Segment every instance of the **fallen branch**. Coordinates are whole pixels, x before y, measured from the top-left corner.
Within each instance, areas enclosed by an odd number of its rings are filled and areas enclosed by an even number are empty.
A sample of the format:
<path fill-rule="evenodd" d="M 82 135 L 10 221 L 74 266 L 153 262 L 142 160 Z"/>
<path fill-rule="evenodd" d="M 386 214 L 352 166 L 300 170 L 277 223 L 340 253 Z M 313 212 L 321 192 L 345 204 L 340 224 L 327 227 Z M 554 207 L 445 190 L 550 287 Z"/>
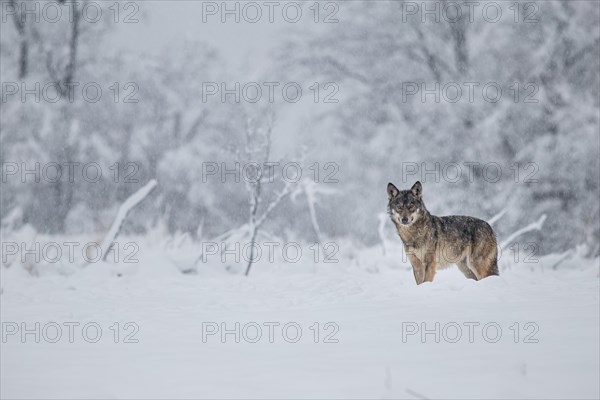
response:
<path fill-rule="evenodd" d="M 150 194 L 149 193 L 157 186 L 157 181 L 153 179 L 133 194 L 120 206 L 116 216 L 110 229 L 102 242 L 101 247 L 102 261 L 106 260 L 107 256 L 120 232 L 125 219 L 131 210 Z"/>
<path fill-rule="evenodd" d="M 541 230 L 542 227 L 548 215 L 544 214 L 537 221 L 526 226 L 518 230 L 512 234 L 498 246 L 503 250 L 511 244 L 511 242 L 519 236 L 525 233 L 536 230 Z"/>
<path fill-rule="evenodd" d="M 558 266 L 559 265 L 568 258 L 572 256 L 575 252 L 575 250 L 574 249 L 570 249 L 563 254 L 551 267 L 552 269 L 556 270 Z"/>

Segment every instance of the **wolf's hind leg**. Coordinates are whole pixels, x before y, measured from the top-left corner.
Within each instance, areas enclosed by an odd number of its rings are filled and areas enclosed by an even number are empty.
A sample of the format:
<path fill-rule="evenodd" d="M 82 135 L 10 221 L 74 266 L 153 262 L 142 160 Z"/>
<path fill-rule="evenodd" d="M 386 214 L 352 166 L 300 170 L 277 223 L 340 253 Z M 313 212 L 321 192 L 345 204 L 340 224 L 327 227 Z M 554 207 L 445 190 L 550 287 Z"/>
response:
<path fill-rule="evenodd" d="M 478 279 L 476 275 L 471 270 L 468 266 L 467 260 L 465 259 L 458 261 L 456 264 L 460 271 L 464 274 L 466 278 L 475 280 L 477 281 Z"/>
<path fill-rule="evenodd" d="M 490 259 L 489 257 L 479 257 L 477 265 L 478 267 L 478 273 L 479 279 L 482 279 L 491 276 L 499 275 L 497 265 L 497 258 Z"/>
<path fill-rule="evenodd" d="M 469 255 L 467 259 L 467 265 L 477 277 L 479 280 L 489 276 L 498 275 L 497 258 L 497 250 L 495 242 L 486 244 L 476 249 L 476 251 Z"/>

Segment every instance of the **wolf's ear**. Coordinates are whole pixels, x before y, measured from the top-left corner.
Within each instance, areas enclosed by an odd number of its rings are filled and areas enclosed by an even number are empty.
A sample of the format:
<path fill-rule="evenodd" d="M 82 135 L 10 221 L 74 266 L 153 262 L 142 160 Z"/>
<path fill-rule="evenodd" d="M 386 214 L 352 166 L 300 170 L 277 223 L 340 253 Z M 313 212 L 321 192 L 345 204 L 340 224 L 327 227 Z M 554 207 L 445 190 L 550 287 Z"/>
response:
<path fill-rule="evenodd" d="M 422 195 L 422 186 L 419 180 L 412 186 L 411 190 L 412 194 L 418 197 L 421 197 Z"/>
<path fill-rule="evenodd" d="M 387 187 L 388 199 L 388 200 L 392 200 L 394 198 L 399 194 L 399 190 L 391 183 L 388 183 Z"/>

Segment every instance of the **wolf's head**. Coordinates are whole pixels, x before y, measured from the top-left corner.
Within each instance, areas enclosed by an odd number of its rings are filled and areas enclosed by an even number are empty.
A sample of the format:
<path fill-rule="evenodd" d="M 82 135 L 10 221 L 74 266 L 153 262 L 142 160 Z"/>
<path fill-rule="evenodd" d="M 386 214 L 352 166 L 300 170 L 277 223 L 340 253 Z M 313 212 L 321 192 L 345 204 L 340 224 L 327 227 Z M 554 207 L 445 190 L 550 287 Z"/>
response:
<path fill-rule="evenodd" d="M 387 190 L 389 203 L 388 204 L 388 211 L 393 221 L 398 225 L 409 227 L 425 214 L 426 210 L 422 197 L 422 185 L 418 180 L 410 190 L 399 191 L 392 183 L 388 183 Z"/>

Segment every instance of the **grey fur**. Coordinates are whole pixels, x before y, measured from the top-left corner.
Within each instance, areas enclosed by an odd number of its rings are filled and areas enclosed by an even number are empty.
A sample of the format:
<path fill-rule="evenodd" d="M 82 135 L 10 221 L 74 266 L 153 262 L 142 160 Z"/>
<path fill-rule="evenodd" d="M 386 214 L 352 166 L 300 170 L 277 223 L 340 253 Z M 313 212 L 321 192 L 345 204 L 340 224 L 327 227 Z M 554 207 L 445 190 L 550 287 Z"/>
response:
<path fill-rule="evenodd" d="M 388 183 L 388 212 L 404 245 L 405 251 L 412 265 L 416 283 L 420 284 L 427 281 L 433 281 L 437 268 L 443 268 L 455 263 L 461 272 L 468 278 L 478 280 L 493 275 L 498 275 L 496 235 L 488 223 L 480 219 L 467 216 L 450 216 L 438 217 L 430 214 L 423 201 L 421 182 L 416 182 L 410 190 L 399 191 L 392 183 Z"/>

